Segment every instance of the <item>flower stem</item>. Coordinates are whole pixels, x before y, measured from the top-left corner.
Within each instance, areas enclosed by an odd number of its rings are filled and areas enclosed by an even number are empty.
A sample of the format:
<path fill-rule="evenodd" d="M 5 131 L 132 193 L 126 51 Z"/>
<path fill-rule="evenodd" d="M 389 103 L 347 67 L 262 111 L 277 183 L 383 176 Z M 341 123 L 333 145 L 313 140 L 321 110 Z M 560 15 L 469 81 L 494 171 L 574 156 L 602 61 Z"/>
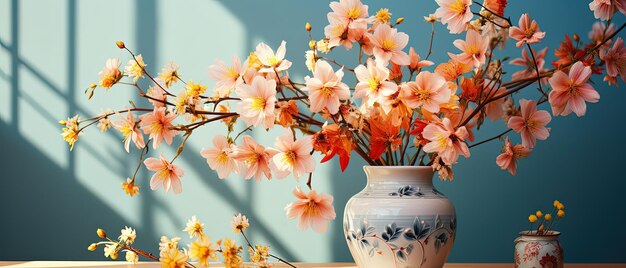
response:
<path fill-rule="evenodd" d="M 286 261 L 281 258 L 274 255 L 270 253 L 268 253 L 269 255 L 270 256 L 287 265 L 291 267 L 296 268 L 296 266 L 295 266 L 287 261 Z M 243 230 L 240 229 L 240 231 L 246 242 L 249 248 L 250 248 L 254 251 L 256 251 L 249 240 L 245 234 Z"/>
<path fill-rule="evenodd" d="M 534 52 L 530 45 L 531 44 L 526 43 L 531 55 L 531 57 L 533 61 L 537 76 L 538 77 L 540 76 L 540 72 L 539 69 Z M 543 91 L 541 79 L 537 79 L 537 80 L 539 87 L 539 91 L 547 98 L 548 98 L 547 94 Z"/>

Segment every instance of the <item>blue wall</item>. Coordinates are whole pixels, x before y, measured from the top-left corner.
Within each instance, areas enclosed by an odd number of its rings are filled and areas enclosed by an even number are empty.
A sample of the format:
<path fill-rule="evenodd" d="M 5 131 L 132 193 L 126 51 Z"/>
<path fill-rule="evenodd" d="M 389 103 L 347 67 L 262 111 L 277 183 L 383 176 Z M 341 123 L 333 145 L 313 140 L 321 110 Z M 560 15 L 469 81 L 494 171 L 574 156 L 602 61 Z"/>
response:
<path fill-rule="evenodd" d="M 151 72 L 157 72 L 170 59 L 181 65 L 183 77 L 210 84 L 206 68 L 217 59 L 229 60 L 233 53 L 243 58 L 261 40 L 276 48 L 282 39 L 287 40 L 287 57 L 295 63 L 289 73 L 299 81 L 305 74 L 303 51 L 308 48 L 304 22 L 311 21 L 316 39 L 321 38 L 329 7 L 322 1 L 74 1 L 3 0 L 0 5 L 0 167 L 3 184 L 0 188 L 0 237 L 4 238 L 0 260 L 43 259 L 103 259 L 101 252 L 87 252 L 85 247 L 95 239 L 95 228 L 101 227 L 112 233 L 127 225 L 137 228 L 139 246 L 156 253 L 159 235 L 182 236 L 185 220 L 196 214 L 205 224 L 213 239 L 230 235 L 230 214 L 241 211 L 251 217 L 253 241 L 271 244 L 278 254 L 294 260 L 316 262 L 352 260 L 342 239 L 341 218 L 346 200 L 364 186 L 363 163 L 355 157 L 347 171 L 341 175 L 336 163 L 318 166 L 314 181 L 317 190 L 334 194 L 338 218 L 327 233 L 302 232 L 284 216 L 283 206 L 292 201 L 291 189 L 304 183 L 290 179 L 256 183 L 236 177 L 220 181 L 197 152 L 209 145 L 213 133 L 204 128 L 192 138 L 180 162 L 187 172 L 183 180 L 184 193 L 177 196 L 148 190 L 149 172 L 142 171 L 139 176 L 142 189 L 139 198 L 129 198 L 120 189 L 120 182 L 133 172 L 138 159 L 136 152 L 126 153 L 115 130 L 102 136 L 97 129 L 88 130 L 70 154 L 61 138 L 57 120 L 77 113 L 85 117 L 99 113 L 101 108 L 123 108 L 126 99 L 134 97 L 130 88 L 118 87 L 106 92 L 97 92 L 95 100 L 87 101 L 81 90 L 97 79 L 97 74 L 108 57 L 119 57 L 125 62 L 129 58 L 114 46 L 115 40 L 124 40 L 128 46 L 143 55 Z M 591 104 L 585 117 L 558 117 L 549 124 L 552 129 L 549 141 L 541 141 L 530 158 L 519 163 L 518 176 L 512 177 L 494 164 L 501 145 L 496 141 L 474 149 L 470 159 L 462 159 L 455 169 L 456 177 L 453 182 L 437 182 L 437 187 L 452 199 L 459 214 L 459 231 L 450 262 L 512 262 L 514 234 L 527 227 L 526 216 L 534 209 L 548 209 L 554 198 L 567 204 L 567 218 L 559 224 L 567 262 L 626 262 L 624 199 L 621 195 L 626 184 L 622 170 L 625 157 L 623 102 L 626 98 L 623 88 L 609 88 L 595 77 L 601 97 L 600 104 Z M 586 1 L 529 1 L 512 1 L 506 12 L 515 20 L 525 11 L 537 19 L 547 36 L 541 44 L 550 47 L 549 59 L 564 34 L 579 33 L 584 39 L 594 20 Z M 411 36 L 410 45 L 423 55 L 427 52 L 430 28 L 421 18 L 436 9 L 434 1 L 369 1 L 371 14 L 383 6 L 389 8 L 395 17 L 407 17 L 400 29 Z M 448 35 L 443 25 L 437 24 L 433 61 L 447 60 L 444 52 L 453 51 L 452 40 L 463 37 Z M 478 136 L 479 140 L 501 132 L 505 126 L 500 122 L 486 125 Z M 339 49 L 332 54 L 342 62 L 352 62 L 356 52 Z M 253 134 L 267 144 L 273 143 L 273 136 L 258 130 Z M 521 53 L 512 47 L 504 51 L 516 57 Z M 173 156 L 175 149 L 163 149 L 166 155 Z M 623 15 L 618 15 L 617 24 L 624 21 Z"/>

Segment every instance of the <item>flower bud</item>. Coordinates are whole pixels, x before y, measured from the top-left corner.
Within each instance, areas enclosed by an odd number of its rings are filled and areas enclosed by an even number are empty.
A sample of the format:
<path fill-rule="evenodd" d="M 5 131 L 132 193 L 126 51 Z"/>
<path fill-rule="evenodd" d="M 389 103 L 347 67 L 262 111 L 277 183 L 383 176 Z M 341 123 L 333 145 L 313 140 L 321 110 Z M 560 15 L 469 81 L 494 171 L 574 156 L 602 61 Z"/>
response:
<path fill-rule="evenodd" d="M 428 15 L 430 16 L 425 16 L 424 19 L 427 23 L 428 22 L 433 23 L 439 20 L 438 19 L 434 14 L 432 14 Z"/>
<path fill-rule="evenodd" d="M 539 210 L 534 214 L 539 218 L 543 217 L 543 213 Z"/>
<path fill-rule="evenodd" d="M 114 252 L 110 255 L 110 257 L 112 260 L 116 260 L 118 257 L 118 252 L 116 251 Z"/>
<path fill-rule="evenodd" d="M 546 221 L 550 221 L 552 219 L 552 215 L 550 214 L 545 214 L 544 218 Z"/>
<path fill-rule="evenodd" d="M 310 40 L 309 42 L 309 46 L 311 50 L 314 50 L 316 46 L 316 40 Z"/>
<path fill-rule="evenodd" d="M 573 39 L 577 42 L 581 41 L 580 40 L 580 36 L 578 34 L 574 33 L 573 35 Z"/>
<path fill-rule="evenodd" d="M 401 24 L 404 20 L 404 17 L 401 17 L 397 19 L 395 23 L 397 25 Z"/>
<path fill-rule="evenodd" d="M 93 251 L 97 249 L 98 245 L 99 244 L 93 243 L 89 245 L 88 249 L 89 251 Z"/>
<path fill-rule="evenodd" d="M 98 228 L 97 231 L 97 233 L 98 237 L 102 238 L 106 238 L 107 236 L 106 232 L 102 229 Z"/>
<path fill-rule="evenodd" d="M 92 83 L 89 87 L 89 88 L 94 89 L 98 86 L 97 85 Z"/>
<path fill-rule="evenodd" d="M 66 120 L 60 120 L 59 119 L 58 124 L 62 125 L 66 125 Z"/>
<path fill-rule="evenodd" d="M 307 31 L 309 31 L 310 32 L 312 27 L 311 26 L 311 25 L 308 21 L 305 25 L 306 32 Z"/>
<path fill-rule="evenodd" d="M 528 217 L 529 222 L 531 223 L 535 223 L 538 219 L 536 215 L 532 214 Z"/>
<path fill-rule="evenodd" d="M 123 41 L 117 41 L 116 44 L 118 48 L 123 49 L 125 48 L 125 45 Z"/>
<path fill-rule="evenodd" d="M 566 217 L 565 216 L 565 212 L 564 210 L 560 210 L 557 212 L 557 216 L 560 218 Z"/>

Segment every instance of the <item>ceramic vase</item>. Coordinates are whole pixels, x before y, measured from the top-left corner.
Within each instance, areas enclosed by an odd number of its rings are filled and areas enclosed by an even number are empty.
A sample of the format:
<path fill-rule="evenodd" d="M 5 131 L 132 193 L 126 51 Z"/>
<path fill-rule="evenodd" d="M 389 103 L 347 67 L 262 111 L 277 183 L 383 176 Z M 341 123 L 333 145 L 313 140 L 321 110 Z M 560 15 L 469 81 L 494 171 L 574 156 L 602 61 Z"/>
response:
<path fill-rule="evenodd" d="M 347 203 L 344 215 L 344 231 L 350 252 L 359 268 L 424 268 L 443 267 L 455 240 L 456 220 L 455 210 L 448 198 L 434 188 L 432 183 L 434 172 L 430 166 L 365 166 L 364 170 L 367 177 L 367 185 L 363 190 L 352 197 Z"/>
<path fill-rule="evenodd" d="M 522 268 L 563 268 L 563 251 L 558 240 L 560 233 L 556 231 L 549 231 L 543 235 L 536 235 L 535 231 L 530 232 L 525 231 L 519 233 L 519 237 L 515 239 L 515 253 L 514 257 L 515 263 L 515 267 Z"/>

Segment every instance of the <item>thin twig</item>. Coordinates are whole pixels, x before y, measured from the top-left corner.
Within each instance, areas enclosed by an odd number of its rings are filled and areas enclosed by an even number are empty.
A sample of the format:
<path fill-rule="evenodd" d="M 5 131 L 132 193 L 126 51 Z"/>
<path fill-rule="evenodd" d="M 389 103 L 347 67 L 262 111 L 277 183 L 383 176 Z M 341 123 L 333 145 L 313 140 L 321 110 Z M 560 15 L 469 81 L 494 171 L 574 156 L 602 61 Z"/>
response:
<path fill-rule="evenodd" d="M 510 26 L 512 25 L 512 23 L 509 17 L 506 17 L 502 16 L 495 12 L 489 9 L 480 3 L 476 1 L 473 1 L 473 2 L 481 7 L 492 14 L 498 17 L 507 21 Z"/>
<path fill-rule="evenodd" d="M 530 44 L 526 43 L 527 47 L 529 50 L 533 61 L 537 76 L 538 77 L 540 76 L 540 72 L 533 49 L 531 48 Z M 539 86 L 539 90 L 542 94 L 544 96 L 547 98 L 548 97 L 546 93 L 544 91 L 542 87 L 542 83 L 541 79 L 537 79 L 538 84 Z"/>
<path fill-rule="evenodd" d="M 425 56 L 425 60 L 428 60 L 432 53 L 433 42 L 435 33 L 434 22 L 432 22 L 431 25 L 432 26 L 431 31 L 431 36 L 429 46 L 429 50 L 426 57 Z M 412 73 L 411 76 L 412 78 Z"/>
<path fill-rule="evenodd" d="M 132 51 L 126 47 L 124 47 L 131 55 L 136 63 L 142 70 L 143 74 L 144 73 L 158 86 L 167 94 L 171 96 L 175 96 L 168 91 L 159 83 L 152 77 L 138 61 L 136 57 Z"/>
<path fill-rule="evenodd" d="M 345 65 L 341 64 L 336 61 L 335 60 L 324 57 L 319 57 L 322 59 L 332 63 L 349 71 L 354 73 L 354 69 L 346 67 Z"/>
<path fill-rule="evenodd" d="M 153 139 L 148 139 L 148 140 L 145 145 L 142 149 L 137 167 L 132 177 L 132 182 L 134 182 L 137 174 L 140 168 L 143 163 L 143 159 L 144 155 L 148 153 L 149 149 L 149 145 L 152 140 Z"/>
<path fill-rule="evenodd" d="M 501 28 L 505 29 L 510 27 L 510 25 L 508 26 L 504 26 L 486 17 L 478 12 L 473 12 L 473 14 L 477 15 L 489 22 L 490 22 L 500 27 Z"/>
<path fill-rule="evenodd" d="M 498 139 L 505 135 L 511 131 L 513 130 L 511 129 L 509 129 L 503 132 L 498 135 L 488 139 L 478 142 L 468 146 L 470 148 L 486 143 L 493 140 Z"/>

